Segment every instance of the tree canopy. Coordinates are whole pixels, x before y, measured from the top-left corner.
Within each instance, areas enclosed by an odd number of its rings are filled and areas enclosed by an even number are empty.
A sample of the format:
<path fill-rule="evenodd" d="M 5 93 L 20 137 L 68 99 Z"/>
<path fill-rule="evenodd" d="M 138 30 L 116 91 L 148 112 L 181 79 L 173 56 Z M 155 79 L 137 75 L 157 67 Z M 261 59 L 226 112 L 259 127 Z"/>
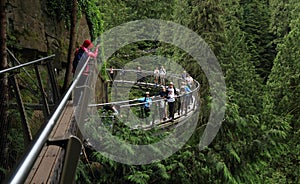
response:
<path fill-rule="evenodd" d="M 196 130 L 186 144 L 177 152 L 168 158 L 148 165 L 126 165 L 113 161 L 94 150 L 89 150 L 89 164 L 83 159 L 79 163 L 76 174 L 76 183 L 300 183 L 300 177 L 300 122 L 300 2 L 296 0 L 229 0 L 225 2 L 220 0 L 201 1 L 197 0 L 168 0 L 164 1 L 150 0 L 135 0 L 131 1 L 119 0 L 77 0 L 78 10 L 78 16 L 85 14 L 88 22 L 90 34 L 93 40 L 99 37 L 102 33 L 126 22 L 144 19 L 158 19 L 172 21 L 192 30 L 203 38 L 217 58 L 225 78 L 226 86 L 226 110 L 222 125 L 214 141 L 203 150 L 199 150 L 199 141 L 206 125 L 212 108 L 219 108 L 212 105 L 211 88 L 206 75 L 203 70 L 191 56 L 178 47 L 170 44 L 147 40 L 129 44 L 121 48 L 102 64 L 105 71 L 107 65 L 119 68 L 139 57 L 159 55 L 171 59 L 182 66 L 195 79 L 200 82 L 201 88 L 199 94 L 201 105 L 199 119 Z M 135 144 L 154 142 L 161 137 L 154 137 L 144 132 L 133 132 L 127 127 L 119 125 L 116 134 Z M 68 2 L 54 1 L 49 0 L 46 6 L 51 6 L 53 13 L 61 13 L 66 25 L 72 27 L 71 12 L 72 8 Z M 0 90 L 5 89 L 5 81 L 1 80 Z M 6 123 L 0 126 L 7 128 Z M 1 67 L 6 61 L 2 60 Z"/>

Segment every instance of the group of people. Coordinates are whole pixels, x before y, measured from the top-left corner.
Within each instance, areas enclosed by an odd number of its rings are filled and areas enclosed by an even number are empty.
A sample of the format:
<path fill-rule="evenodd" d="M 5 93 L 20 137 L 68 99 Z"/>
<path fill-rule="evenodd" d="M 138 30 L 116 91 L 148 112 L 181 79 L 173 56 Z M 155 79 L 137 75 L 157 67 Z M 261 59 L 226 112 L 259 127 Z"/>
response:
<path fill-rule="evenodd" d="M 161 66 L 159 70 L 159 67 L 156 67 L 153 73 L 154 79 L 155 84 L 158 85 L 160 81 L 160 85 L 165 85 L 166 72 L 166 68 L 165 70 L 164 66 Z M 138 82 L 144 82 L 144 75 L 142 74 L 142 70 L 140 66 L 138 66 L 136 71 L 137 79 Z"/>
<path fill-rule="evenodd" d="M 162 121 L 169 119 L 170 120 L 174 120 L 174 116 L 177 111 L 178 115 L 182 114 L 186 114 L 188 109 L 188 105 L 189 105 L 194 101 L 190 100 L 192 99 L 192 95 L 191 93 L 192 91 L 188 85 L 183 81 L 179 89 L 175 88 L 173 82 L 170 82 L 168 86 L 167 87 L 163 86 L 162 85 L 159 93 L 159 97 L 165 100 L 161 101 L 160 101 L 159 105 L 160 119 Z"/>
<path fill-rule="evenodd" d="M 165 85 L 166 71 L 166 70 L 163 65 L 162 67 L 161 65 L 160 70 L 157 66 L 155 69 L 153 75 L 154 73 L 154 81 L 157 86 L 160 80 L 160 85 Z"/>
<path fill-rule="evenodd" d="M 164 121 L 168 119 L 170 120 L 174 120 L 174 115 L 177 111 L 178 114 L 186 114 L 188 109 L 189 104 L 193 103 L 193 98 L 191 93 L 190 93 L 193 86 L 193 78 L 185 71 L 181 74 L 182 82 L 180 88 L 178 89 L 175 88 L 173 82 L 170 82 L 166 87 L 166 70 L 163 65 L 160 68 L 156 67 L 153 74 L 154 76 L 154 81 L 156 85 L 160 84 L 161 88 L 158 94 L 154 95 L 151 98 L 149 92 L 146 92 L 144 97 L 137 99 L 139 102 L 143 102 L 143 108 L 145 116 L 149 118 L 150 112 L 150 108 L 152 104 L 152 100 L 154 97 L 158 97 L 163 100 L 158 102 L 160 120 Z M 90 40 L 85 40 L 80 49 L 75 52 L 75 58 L 78 53 L 82 52 L 82 56 L 96 58 L 98 54 L 98 49 L 99 45 L 98 44 L 93 52 L 90 49 L 94 47 Z M 87 67 L 79 81 L 79 85 L 84 85 L 88 74 L 89 69 L 87 64 Z M 114 76 L 114 71 L 113 67 L 110 67 L 110 73 L 112 80 Z M 141 69 L 139 66 L 137 69 L 137 77 L 141 77 Z M 75 95 L 80 96 L 81 90 L 76 90 Z M 115 107 L 111 109 L 115 114 L 119 114 Z M 79 98 L 75 98 L 74 104 L 77 105 Z M 73 73 L 75 73 L 75 68 L 73 68 Z"/>
<path fill-rule="evenodd" d="M 164 121 L 169 120 L 173 121 L 175 113 L 186 115 L 188 108 L 188 104 L 189 106 L 193 102 L 193 98 L 191 93 L 192 91 L 185 81 L 184 80 L 181 84 L 180 89 L 176 89 L 173 83 L 174 82 L 170 82 L 168 86 L 161 85 L 161 87 L 159 93 L 154 95 L 150 97 L 150 93 L 146 92 L 144 97 L 137 99 L 140 103 L 144 102 L 143 105 L 143 109 L 145 116 L 145 117 L 149 117 L 150 113 L 150 108 L 152 104 L 153 99 L 160 99 L 159 103 L 156 104 L 159 108 L 159 113 L 160 121 Z"/>
<path fill-rule="evenodd" d="M 181 76 L 182 80 L 186 82 L 187 85 L 191 88 L 193 88 L 194 84 L 194 81 L 192 77 L 184 70 Z"/>

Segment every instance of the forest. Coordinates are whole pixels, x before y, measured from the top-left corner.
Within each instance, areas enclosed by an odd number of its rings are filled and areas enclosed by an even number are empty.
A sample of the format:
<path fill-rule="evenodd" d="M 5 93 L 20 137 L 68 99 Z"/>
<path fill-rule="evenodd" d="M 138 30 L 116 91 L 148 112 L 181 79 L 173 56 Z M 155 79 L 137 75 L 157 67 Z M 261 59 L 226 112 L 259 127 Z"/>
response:
<path fill-rule="evenodd" d="M 204 150 L 199 150 L 199 141 L 203 132 L 203 127 L 208 121 L 212 108 L 220 108 L 212 105 L 210 86 L 207 77 L 200 67 L 190 55 L 174 45 L 152 41 L 142 41 L 128 45 L 115 52 L 108 60 L 103 63 L 104 68 L 110 66 L 120 68 L 136 58 L 144 56 L 158 55 L 171 58 L 183 67 L 201 86 L 199 94 L 201 105 L 197 128 L 186 144 L 178 151 L 166 159 L 146 165 L 128 165 L 116 162 L 95 151 L 90 151 L 88 158 L 84 158 L 79 161 L 76 173 L 76 183 L 134 183 L 138 184 L 155 183 L 266 183 L 270 184 L 279 183 L 300 183 L 300 47 L 300 0 L 229 0 L 225 1 L 217 0 L 130 0 L 75 0 L 69 1 L 47 0 L 47 7 L 54 17 L 63 19 L 70 32 L 70 38 L 68 58 L 69 63 L 75 46 L 73 35 L 81 31 L 76 28 L 78 18 L 86 15 L 91 40 L 95 40 L 103 33 L 115 27 L 131 21 L 151 19 L 170 21 L 183 26 L 195 32 L 207 43 L 219 62 L 225 79 L 226 87 L 226 105 L 225 115 L 219 131 L 213 141 Z M 1 73 L 1 83 L 0 87 L 1 95 L 0 115 L 5 114 L 4 100 L 7 96 L 8 91 L 4 88 L 5 82 Z M 133 136 L 129 129 L 119 127 L 118 133 L 125 139 L 138 144 L 140 140 Z M 1 22 L 1 62 L 0 70 L 4 69 L 6 62 L 4 51 L 6 46 Z M 10 128 L 7 138 L 10 145 L 22 138 L 22 134 Z M 65 91 L 71 80 L 70 66 L 65 68 L 66 74 L 62 77 L 60 83 Z M 2 179 L 9 170 L 5 165 L 6 155 L 1 151 L 0 170 Z M 141 133 L 142 139 L 148 143 L 156 140 L 146 133 Z M 14 146 L 10 153 L 21 154 L 24 148 L 20 146 Z M 1 21 L 5 7 L 5 0 L 1 0 Z M 5 128 L 5 117 L 0 124 L 1 129 Z M 2 150 L 8 149 L 5 145 L 1 145 Z M 142 52 L 146 50 L 155 50 L 152 52 Z M 7 41 L 9 47 L 9 37 Z"/>

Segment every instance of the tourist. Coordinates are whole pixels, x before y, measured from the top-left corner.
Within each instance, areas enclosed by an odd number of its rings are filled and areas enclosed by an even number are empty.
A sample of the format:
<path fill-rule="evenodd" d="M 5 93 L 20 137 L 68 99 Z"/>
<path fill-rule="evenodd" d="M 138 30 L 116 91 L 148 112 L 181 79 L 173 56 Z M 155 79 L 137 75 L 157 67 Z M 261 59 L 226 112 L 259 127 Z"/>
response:
<path fill-rule="evenodd" d="M 194 81 L 192 77 L 188 74 L 187 75 L 186 80 L 187 84 L 191 90 L 194 86 Z"/>
<path fill-rule="evenodd" d="M 167 85 L 165 83 L 166 71 L 164 67 L 165 66 L 161 66 L 160 71 L 160 84 L 163 85 Z"/>
<path fill-rule="evenodd" d="M 167 96 L 168 108 L 169 106 L 168 111 L 169 112 L 168 117 L 169 119 L 174 120 L 174 116 L 175 104 L 175 90 L 173 86 L 173 82 L 170 82 L 170 83 L 167 90 L 168 95 Z"/>
<path fill-rule="evenodd" d="M 89 40 L 85 40 L 80 48 L 76 50 L 75 55 L 75 57 L 73 61 L 73 73 L 75 73 L 76 67 L 77 69 L 79 68 L 80 70 L 85 63 L 85 62 L 88 57 L 96 58 L 98 54 L 98 51 L 99 45 L 97 45 L 94 52 L 93 53 L 90 49 L 94 48 L 93 47 L 93 45 L 91 41 Z M 74 97 L 73 104 L 74 106 L 78 105 L 79 101 L 83 95 L 84 88 L 82 87 L 85 86 L 86 86 L 87 79 L 90 71 L 89 65 L 86 65 L 86 67 L 79 79 L 77 86 L 74 91 Z M 87 58 L 83 60 L 82 57 Z M 74 62 L 77 62 L 77 64 L 75 63 Z"/>
<path fill-rule="evenodd" d="M 150 113 L 150 108 L 152 104 L 152 98 L 150 97 L 150 93 L 148 92 L 146 92 L 145 95 L 146 96 L 138 99 L 136 99 L 140 102 L 145 102 L 143 105 L 143 109 L 145 116 L 145 117 L 149 117 Z"/>
<path fill-rule="evenodd" d="M 154 80 L 156 87 L 158 84 L 158 83 L 160 72 L 157 66 L 154 71 Z"/>
<path fill-rule="evenodd" d="M 159 108 L 160 121 L 165 121 L 167 116 L 166 100 L 168 95 L 166 89 L 166 87 L 165 86 L 161 86 L 161 88 L 158 95 L 161 100 L 158 104 Z"/>

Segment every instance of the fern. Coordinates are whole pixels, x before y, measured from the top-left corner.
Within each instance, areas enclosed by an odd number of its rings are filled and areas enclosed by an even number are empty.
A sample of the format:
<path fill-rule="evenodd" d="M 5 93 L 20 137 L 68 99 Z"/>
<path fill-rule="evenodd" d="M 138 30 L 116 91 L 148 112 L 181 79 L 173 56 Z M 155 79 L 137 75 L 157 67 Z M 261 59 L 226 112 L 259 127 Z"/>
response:
<path fill-rule="evenodd" d="M 81 184 L 81 183 L 84 184 L 92 184 L 92 183 L 89 178 L 90 178 L 90 177 L 86 171 L 87 171 L 86 166 L 81 160 L 79 160 L 78 165 L 76 170 L 75 179 L 76 183 Z"/>
<path fill-rule="evenodd" d="M 133 172 L 135 173 L 127 177 L 128 180 L 134 183 L 139 184 L 147 184 L 149 179 L 150 179 L 149 175 L 143 172 L 137 171 L 138 172 Z"/>
<path fill-rule="evenodd" d="M 234 157 L 234 158 L 239 164 L 241 161 L 241 160 L 239 156 L 235 150 L 231 147 L 230 149 L 229 147 L 229 154 Z"/>

